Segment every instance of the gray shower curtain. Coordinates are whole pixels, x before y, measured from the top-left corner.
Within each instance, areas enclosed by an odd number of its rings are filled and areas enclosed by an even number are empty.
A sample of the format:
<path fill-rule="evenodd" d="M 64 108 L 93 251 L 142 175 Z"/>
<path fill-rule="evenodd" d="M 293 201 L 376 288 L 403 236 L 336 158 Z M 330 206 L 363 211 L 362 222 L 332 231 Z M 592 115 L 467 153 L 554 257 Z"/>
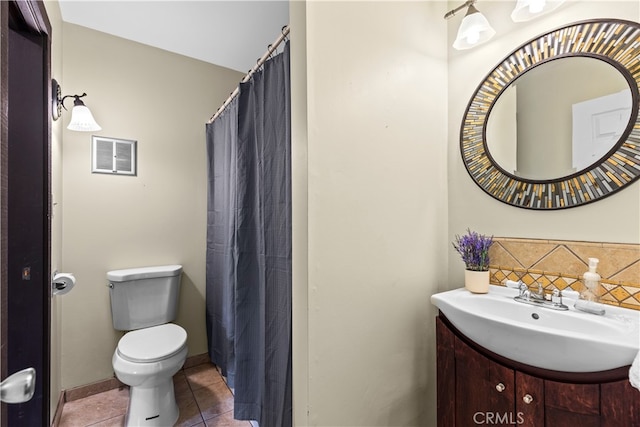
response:
<path fill-rule="evenodd" d="M 219 117 L 207 127 L 207 145 L 209 172 L 207 247 L 207 310 L 206 317 L 211 361 L 219 366 L 235 391 L 234 415 L 236 419 L 257 420 L 261 427 L 286 427 L 292 425 L 291 347 L 291 182 L 289 48 L 287 42 L 282 53 L 268 60 L 260 71 L 255 73 L 249 81 L 241 84 L 239 94 Z"/>

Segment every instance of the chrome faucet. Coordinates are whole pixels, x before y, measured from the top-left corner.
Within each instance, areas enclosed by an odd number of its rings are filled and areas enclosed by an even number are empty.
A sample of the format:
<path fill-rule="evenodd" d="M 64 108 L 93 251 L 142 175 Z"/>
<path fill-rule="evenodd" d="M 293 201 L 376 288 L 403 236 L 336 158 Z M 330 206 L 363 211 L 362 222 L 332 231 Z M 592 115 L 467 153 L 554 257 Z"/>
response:
<path fill-rule="evenodd" d="M 544 292 L 544 290 L 541 284 L 537 283 L 537 292 L 532 292 L 526 284 L 519 280 L 518 291 L 519 289 L 519 295 L 513 298 L 516 301 L 535 306 L 540 306 L 557 310 L 568 310 L 568 307 L 562 303 L 562 294 L 558 289 L 554 289 L 553 293 L 547 298 Z"/>

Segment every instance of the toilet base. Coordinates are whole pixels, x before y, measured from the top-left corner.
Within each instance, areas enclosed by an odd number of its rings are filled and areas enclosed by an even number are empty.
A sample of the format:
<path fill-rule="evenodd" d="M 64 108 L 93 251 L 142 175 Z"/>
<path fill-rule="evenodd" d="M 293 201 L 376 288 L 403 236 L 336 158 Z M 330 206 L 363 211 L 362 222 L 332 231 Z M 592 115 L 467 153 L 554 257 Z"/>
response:
<path fill-rule="evenodd" d="M 125 422 L 125 426 L 130 427 L 146 426 L 153 427 L 162 427 L 173 426 L 176 422 L 179 416 L 179 411 L 176 403 L 174 391 L 173 379 L 170 377 L 165 381 L 163 381 L 150 388 L 140 387 L 130 387 L 130 397 Z"/>

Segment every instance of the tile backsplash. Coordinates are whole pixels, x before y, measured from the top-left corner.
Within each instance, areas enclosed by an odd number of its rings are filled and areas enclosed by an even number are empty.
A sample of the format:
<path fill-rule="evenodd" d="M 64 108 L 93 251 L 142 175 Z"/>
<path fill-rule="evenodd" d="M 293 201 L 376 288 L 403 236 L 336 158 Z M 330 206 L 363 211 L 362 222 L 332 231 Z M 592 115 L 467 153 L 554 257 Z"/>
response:
<path fill-rule="evenodd" d="M 627 244 L 514 238 L 494 237 L 494 242 L 490 249 L 490 280 L 492 284 L 503 285 L 505 280 L 521 280 L 528 285 L 539 283 L 550 292 L 554 287 L 560 289 L 570 288 L 579 292 L 584 288 L 582 276 L 588 269 L 588 258 L 599 258 L 599 262 L 597 272 L 602 276 L 600 292 L 603 303 L 640 310 L 640 244 Z"/>

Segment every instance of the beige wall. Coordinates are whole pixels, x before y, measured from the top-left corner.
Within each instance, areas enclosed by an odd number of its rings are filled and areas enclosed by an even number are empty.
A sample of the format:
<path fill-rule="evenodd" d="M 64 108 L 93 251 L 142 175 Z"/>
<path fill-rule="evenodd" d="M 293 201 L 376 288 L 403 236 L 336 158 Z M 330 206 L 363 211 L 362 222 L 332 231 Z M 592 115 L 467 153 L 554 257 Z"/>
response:
<path fill-rule="evenodd" d="M 296 425 L 333 426 L 435 425 L 435 340 L 430 295 L 440 289 L 460 287 L 463 266 L 448 242 L 467 228 L 504 236 L 640 243 L 640 184 L 594 204 L 564 211 L 537 212 L 509 207 L 489 197 L 471 181 L 461 161 L 458 141 L 459 127 L 468 99 L 487 72 L 510 51 L 539 33 L 569 22 L 597 17 L 640 18 L 638 2 L 571 2 L 551 16 L 517 26 L 507 20 L 510 4 L 483 0 L 480 6 L 499 33 L 490 43 L 462 53 L 449 48 L 460 20 L 456 17 L 448 23 L 441 18 L 448 8 L 445 2 L 314 2 L 291 5 L 292 54 L 294 214 L 294 400 Z M 188 328 L 191 354 L 205 353 L 204 318 L 204 268 L 206 185 L 204 122 L 237 83 L 239 74 L 66 23 L 63 27 L 63 93 L 87 92 L 86 101 L 103 127 L 100 135 L 138 140 L 138 177 L 94 175 L 89 171 L 90 135 L 64 131 L 64 157 L 62 167 L 63 270 L 75 272 L 79 282 L 74 291 L 60 298 L 62 318 L 61 379 L 63 389 L 112 376 L 111 356 L 119 335 L 112 330 L 105 276 L 108 269 L 147 264 L 182 262 L 186 268 L 178 323 Z"/>
<path fill-rule="evenodd" d="M 112 328 L 106 272 L 113 269 L 152 265 L 180 263 L 184 268 L 177 323 L 187 330 L 190 355 L 207 352 L 205 327 L 206 170 L 205 123 L 241 79 L 240 73 L 84 28 L 66 22 L 58 33 L 63 39 L 63 94 L 87 93 L 85 100 L 103 130 L 94 134 L 137 141 L 138 174 L 134 177 L 90 173 L 91 134 L 65 130 L 71 113 L 64 113 L 64 152 L 62 172 L 64 190 L 61 201 L 63 216 L 63 270 L 75 273 L 77 281 L 75 289 L 61 297 L 62 327 L 62 387 L 69 388 L 113 376 L 111 358 L 120 334 Z"/>
<path fill-rule="evenodd" d="M 51 181 L 52 201 L 51 246 L 51 273 L 62 270 L 62 212 L 60 202 L 62 198 L 62 122 L 59 120 L 52 123 L 51 147 Z M 51 354 L 50 377 L 50 415 L 52 420 L 62 388 L 61 363 L 61 343 L 62 317 L 60 308 L 61 296 L 52 297 L 51 306 Z M 62 39 L 61 35 L 62 21 L 58 1 L 45 1 L 45 7 L 52 27 L 51 66 L 51 77 L 59 82 L 62 80 Z"/>
<path fill-rule="evenodd" d="M 294 426 L 308 426 L 308 370 L 309 352 L 308 319 L 309 275 L 308 252 L 308 158 L 307 85 L 306 33 L 306 2 L 301 1 L 290 2 L 290 39 L 297 41 L 290 44 L 291 52 L 291 93 L 292 159 L 292 250 L 293 254 L 292 271 L 292 351 L 293 422 Z"/>
<path fill-rule="evenodd" d="M 296 408 L 296 425 L 343 426 L 435 425 L 435 362 L 434 309 L 428 300 L 446 275 L 447 220 L 446 155 L 447 87 L 445 2 L 308 2 L 302 18 L 293 13 L 292 28 L 306 27 L 306 57 L 293 57 L 294 68 L 304 72 L 298 61 L 306 61 L 306 94 L 292 91 L 295 102 L 307 104 L 307 133 L 292 143 L 300 156 L 293 156 L 294 175 L 301 174 L 307 179 L 307 190 L 294 191 L 294 272 L 308 268 L 306 293 L 293 283 L 301 298 L 295 301 L 294 326 L 300 320 L 307 325 L 308 348 L 294 352 L 294 403 L 307 402 L 309 414 L 305 421 L 303 410 Z M 307 225 L 299 218 L 308 210 Z M 301 375 L 308 376 L 307 381 L 296 379 Z"/>
<path fill-rule="evenodd" d="M 513 50 L 537 35 L 560 26 L 582 20 L 597 18 L 619 18 L 638 21 L 640 17 L 640 4 L 636 1 L 593 1 L 587 2 L 569 1 L 553 13 L 525 23 L 515 24 L 508 19 L 512 6 L 511 2 L 483 1 L 478 8 L 485 14 L 498 33 L 490 42 L 468 51 L 456 51 L 449 47 L 448 135 L 449 141 L 449 241 L 469 227 L 479 232 L 498 236 L 628 243 L 640 243 L 640 182 L 636 182 L 628 188 L 598 202 L 571 209 L 544 212 L 515 208 L 497 201 L 486 194 L 472 181 L 465 169 L 460 156 L 458 139 L 460 124 L 467 104 L 477 86 L 497 63 Z M 449 248 L 449 279 L 442 288 L 456 288 L 462 283 L 463 265 L 456 252 Z M 448 25 L 449 45 L 454 39 L 459 21 L 454 18 Z M 451 7 L 457 2 L 448 2 Z"/>

